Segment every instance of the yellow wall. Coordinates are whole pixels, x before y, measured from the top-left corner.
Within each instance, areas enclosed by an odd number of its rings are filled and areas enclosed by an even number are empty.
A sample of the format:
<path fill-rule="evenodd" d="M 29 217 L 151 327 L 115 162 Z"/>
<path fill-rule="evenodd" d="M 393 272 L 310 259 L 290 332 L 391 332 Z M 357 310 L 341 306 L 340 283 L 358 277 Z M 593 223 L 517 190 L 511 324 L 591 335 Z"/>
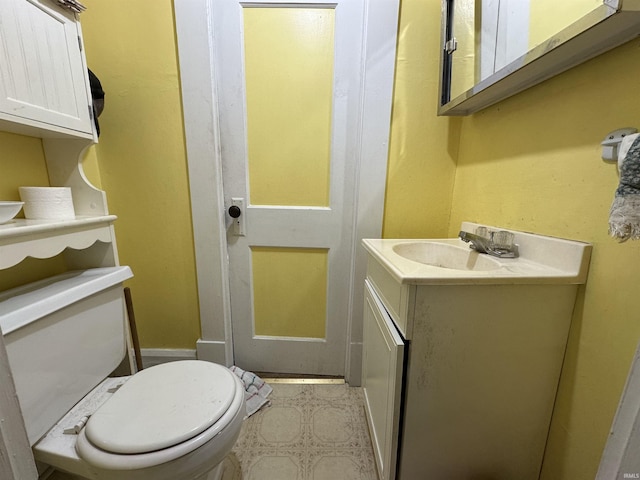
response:
<path fill-rule="evenodd" d="M 0 132 L 0 160 L 1 164 L 0 185 L 0 200 L 9 200 L 20 201 L 18 190 L 18 186 L 49 186 L 48 179 L 41 139 L 4 132 Z M 24 218 L 22 212 L 17 216 Z"/>
<path fill-rule="evenodd" d="M 402 1 L 396 64 L 396 72 L 391 129 L 383 233 L 386 238 L 442 237 L 446 235 L 450 209 L 458 142 L 460 119 L 437 117 L 439 78 L 440 2 L 425 2 L 418 0 Z"/>
<path fill-rule="evenodd" d="M 41 139 L 13 134 L 0 131 L 0 200 L 21 200 L 18 191 L 18 186 L 48 186 L 49 183 Z M 39 260 L 29 258 L 12 268 L 0 271 L 0 291 L 51 276 L 66 270 L 64 260 L 60 255 L 51 259 Z M 16 217 L 25 218 L 22 211 Z"/>
<path fill-rule="evenodd" d="M 131 288 L 142 347 L 165 348 L 194 348 L 200 331 L 187 173 L 172 3 L 168 0 L 108 1 L 86 0 L 87 11 L 81 15 L 88 65 L 100 79 L 106 94 L 104 111 L 100 119 L 102 133 L 96 149 L 102 186 L 107 193 L 110 211 L 119 217 L 115 226 L 121 263 L 132 267 L 135 277 L 128 284 Z"/>

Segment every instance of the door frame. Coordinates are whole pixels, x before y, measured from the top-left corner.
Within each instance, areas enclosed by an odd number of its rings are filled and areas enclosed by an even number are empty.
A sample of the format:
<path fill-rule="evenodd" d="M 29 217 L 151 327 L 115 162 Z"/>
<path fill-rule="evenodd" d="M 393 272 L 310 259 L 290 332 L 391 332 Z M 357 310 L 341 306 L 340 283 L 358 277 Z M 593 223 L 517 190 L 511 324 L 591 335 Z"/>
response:
<path fill-rule="evenodd" d="M 196 345 L 198 358 L 230 366 L 233 362 L 233 353 L 226 231 L 226 216 L 222 186 L 222 164 L 213 50 L 216 34 L 213 28 L 212 15 L 216 0 L 175 0 L 174 7 L 184 121 L 201 326 L 201 336 Z M 363 62 L 361 66 L 363 94 L 360 100 L 360 113 L 356 160 L 357 169 L 356 202 L 353 220 L 354 234 L 352 245 L 350 303 L 346 342 L 345 378 L 351 385 L 359 385 L 361 379 L 363 303 L 367 256 L 360 244 L 361 238 L 380 238 L 382 229 L 397 39 L 399 0 L 365 0 L 363 35 Z M 295 1 L 274 0 L 273 4 L 295 4 Z"/>
<path fill-rule="evenodd" d="M 637 454 L 640 444 L 640 344 L 638 344 L 620 400 L 602 456 L 598 471 L 595 480 L 605 480 L 623 478 L 625 473 L 631 478 L 637 478 L 640 473 L 640 460 Z"/>

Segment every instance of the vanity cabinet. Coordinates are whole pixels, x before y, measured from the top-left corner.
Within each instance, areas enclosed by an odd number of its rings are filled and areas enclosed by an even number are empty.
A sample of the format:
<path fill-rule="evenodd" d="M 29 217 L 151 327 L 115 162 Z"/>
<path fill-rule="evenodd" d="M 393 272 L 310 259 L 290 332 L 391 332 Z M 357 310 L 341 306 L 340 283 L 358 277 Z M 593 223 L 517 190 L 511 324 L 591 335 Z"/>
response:
<path fill-rule="evenodd" d="M 436 278 L 425 281 L 405 281 L 371 254 L 373 247 L 368 245 L 369 257 L 366 283 L 363 347 L 363 384 L 366 414 L 373 442 L 380 480 L 450 479 L 463 480 L 474 478 L 537 480 L 539 476 L 577 290 L 576 284 L 519 283 L 499 280 L 492 284 L 464 281 L 439 284 Z"/>
<path fill-rule="evenodd" d="M 72 12 L 59 7 L 49 0 L 3 0 L 0 4 L 1 29 L 0 34 L 0 129 L 21 134 L 45 137 L 55 137 L 94 138 L 90 90 L 87 77 L 87 69 L 82 49 L 82 40 L 79 23 Z"/>
<path fill-rule="evenodd" d="M 399 435 L 403 364 L 404 360 L 404 340 L 398 332 L 385 308 L 368 280 L 365 280 L 365 295 L 363 345 L 363 377 L 365 381 L 365 393 L 367 401 L 367 415 L 378 469 L 381 478 L 388 479 L 393 478 L 396 466 Z"/>

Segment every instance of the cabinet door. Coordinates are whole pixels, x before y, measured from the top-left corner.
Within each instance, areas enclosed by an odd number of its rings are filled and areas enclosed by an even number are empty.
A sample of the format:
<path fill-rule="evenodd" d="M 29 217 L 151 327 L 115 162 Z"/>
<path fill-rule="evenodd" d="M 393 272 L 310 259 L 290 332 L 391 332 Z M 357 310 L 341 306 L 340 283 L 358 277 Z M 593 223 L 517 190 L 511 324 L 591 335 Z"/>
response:
<path fill-rule="evenodd" d="M 92 128 L 87 74 L 80 43 L 79 28 L 73 13 L 42 0 L 1 0 L 0 8 L 0 119 L 4 125 L 12 122 L 44 130 L 58 131 L 65 129 L 91 134 Z"/>
<path fill-rule="evenodd" d="M 404 351 L 404 341 L 398 333 L 383 305 L 372 289 L 368 281 L 365 281 L 364 333 L 363 340 L 363 387 L 365 399 L 365 409 L 371 435 L 380 480 L 395 480 L 398 447 Z"/>

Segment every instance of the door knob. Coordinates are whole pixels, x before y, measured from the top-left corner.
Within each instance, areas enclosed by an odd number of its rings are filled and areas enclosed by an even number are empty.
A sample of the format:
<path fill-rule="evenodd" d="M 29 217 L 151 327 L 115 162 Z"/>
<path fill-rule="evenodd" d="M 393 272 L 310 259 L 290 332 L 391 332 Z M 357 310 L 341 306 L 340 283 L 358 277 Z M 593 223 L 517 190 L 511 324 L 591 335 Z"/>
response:
<path fill-rule="evenodd" d="M 235 219 L 236 218 L 240 217 L 241 213 L 241 209 L 237 206 L 235 205 L 233 205 L 229 207 L 228 212 L 231 217 Z"/>
<path fill-rule="evenodd" d="M 245 236 L 245 221 L 246 217 L 241 213 L 244 209 L 245 202 L 244 198 L 238 197 L 231 197 L 231 204 L 228 210 L 228 214 L 232 219 L 231 234 L 237 236 Z"/>

